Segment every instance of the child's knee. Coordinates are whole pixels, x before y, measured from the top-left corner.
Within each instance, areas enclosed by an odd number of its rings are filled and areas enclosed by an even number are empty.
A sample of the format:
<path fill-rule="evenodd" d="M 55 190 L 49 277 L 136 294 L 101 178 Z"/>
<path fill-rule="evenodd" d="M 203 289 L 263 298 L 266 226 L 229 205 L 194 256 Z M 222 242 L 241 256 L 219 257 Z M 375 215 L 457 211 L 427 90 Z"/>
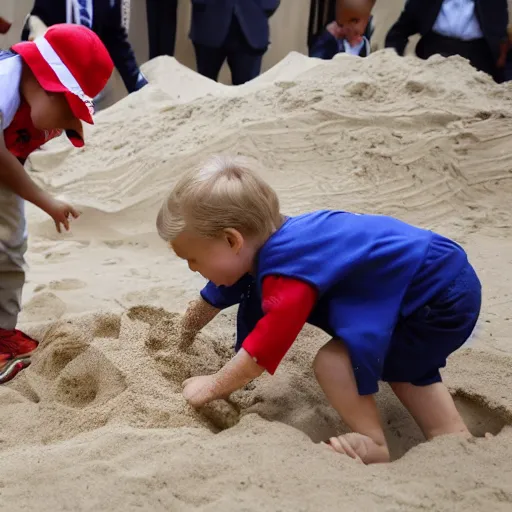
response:
<path fill-rule="evenodd" d="M 322 369 L 323 369 L 326 363 L 327 353 L 324 345 L 317 353 L 314 359 L 313 364 L 313 370 L 316 377 L 318 379 L 321 374 L 323 373 Z"/>
<path fill-rule="evenodd" d="M 341 341 L 333 339 L 323 346 L 317 353 L 313 362 L 313 369 L 317 380 L 327 373 L 331 373 L 335 369 L 338 374 L 340 365 L 351 366 L 349 354 L 347 349 Z"/>

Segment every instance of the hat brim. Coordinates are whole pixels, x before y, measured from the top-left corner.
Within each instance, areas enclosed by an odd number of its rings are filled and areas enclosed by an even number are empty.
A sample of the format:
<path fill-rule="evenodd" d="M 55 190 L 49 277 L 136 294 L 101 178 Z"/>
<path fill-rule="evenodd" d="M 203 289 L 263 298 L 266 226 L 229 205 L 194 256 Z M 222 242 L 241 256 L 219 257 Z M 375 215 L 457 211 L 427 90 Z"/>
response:
<path fill-rule="evenodd" d="M 78 119 L 88 123 L 88 124 L 94 124 L 92 115 L 93 109 L 93 100 L 89 98 L 84 100 L 75 94 L 65 89 L 63 92 L 74 116 Z M 89 105 L 86 103 L 87 101 Z"/>
<path fill-rule="evenodd" d="M 86 97 L 82 98 L 76 94 L 72 92 L 65 86 L 60 81 L 56 74 L 51 67 L 42 57 L 36 45 L 31 42 L 22 42 L 13 46 L 12 49 L 21 56 L 32 72 L 43 89 L 49 92 L 59 93 L 63 93 L 75 117 L 90 124 L 94 124 L 92 115 L 93 109 L 92 99 Z"/>
<path fill-rule="evenodd" d="M 84 130 L 83 126 L 82 121 L 75 117 L 72 124 L 68 126 L 65 132 L 69 140 L 75 147 L 79 148 L 83 147 L 85 143 L 84 138 Z"/>
<path fill-rule="evenodd" d="M 66 130 L 66 133 L 67 137 L 74 147 L 80 148 L 84 146 L 85 142 L 83 136 L 78 132 L 74 130 Z"/>

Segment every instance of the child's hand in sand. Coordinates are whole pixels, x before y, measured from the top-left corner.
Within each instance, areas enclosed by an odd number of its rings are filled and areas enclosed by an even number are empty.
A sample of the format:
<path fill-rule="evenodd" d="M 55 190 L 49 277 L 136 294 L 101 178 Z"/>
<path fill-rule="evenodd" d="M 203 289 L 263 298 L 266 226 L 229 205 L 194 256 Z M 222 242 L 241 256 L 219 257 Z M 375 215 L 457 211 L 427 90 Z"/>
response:
<path fill-rule="evenodd" d="M 328 444 L 334 451 L 348 456 L 363 464 L 389 462 L 389 453 L 387 446 L 378 444 L 369 437 L 358 433 L 350 433 L 330 438 Z"/>
<path fill-rule="evenodd" d="M 53 218 L 57 231 L 61 234 L 61 225 L 63 225 L 66 231 L 69 231 L 70 225 L 70 217 L 78 218 L 80 214 L 74 207 L 67 203 L 56 199 L 51 196 L 44 205 L 44 211 Z"/>
<path fill-rule="evenodd" d="M 198 408 L 206 404 L 214 399 L 215 379 L 213 374 L 208 376 L 200 376 L 192 377 L 184 381 L 183 386 L 183 395 L 188 402 L 193 407 Z"/>
<path fill-rule="evenodd" d="M 200 407 L 211 401 L 222 398 L 228 398 L 233 391 L 240 389 L 253 379 L 258 377 L 264 372 L 264 368 L 258 365 L 244 348 L 241 348 L 235 356 L 229 361 L 215 374 L 207 376 L 200 376 L 187 379 L 183 384 L 183 395 L 192 407 Z"/>

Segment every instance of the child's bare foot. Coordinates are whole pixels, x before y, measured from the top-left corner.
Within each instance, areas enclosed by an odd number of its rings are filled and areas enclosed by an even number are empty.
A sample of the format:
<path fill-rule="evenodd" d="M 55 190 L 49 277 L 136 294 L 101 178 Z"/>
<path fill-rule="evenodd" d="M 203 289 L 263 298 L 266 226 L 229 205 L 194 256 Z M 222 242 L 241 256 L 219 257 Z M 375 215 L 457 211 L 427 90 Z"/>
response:
<path fill-rule="evenodd" d="M 329 442 L 329 446 L 335 451 L 346 455 L 365 464 L 390 462 L 390 458 L 388 449 L 386 445 L 379 445 L 369 437 L 358 433 L 349 433 L 344 435 L 330 438 Z"/>

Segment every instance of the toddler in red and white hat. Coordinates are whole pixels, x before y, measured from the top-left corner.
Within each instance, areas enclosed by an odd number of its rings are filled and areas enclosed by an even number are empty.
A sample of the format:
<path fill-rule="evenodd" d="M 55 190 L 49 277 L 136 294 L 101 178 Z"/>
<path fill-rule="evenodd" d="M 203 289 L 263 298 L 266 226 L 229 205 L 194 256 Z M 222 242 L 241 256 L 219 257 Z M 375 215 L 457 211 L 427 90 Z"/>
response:
<path fill-rule="evenodd" d="M 30 178 L 22 166 L 29 155 L 49 140 L 65 132 L 71 143 L 78 148 L 84 145 L 82 121 L 92 124 L 94 107 L 92 100 L 105 86 L 113 72 L 113 63 L 105 47 L 96 34 L 89 29 L 78 25 L 62 24 L 53 26 L 40 38 L 14 45 L 10 51 L 0 53 L 0 122 L 2 129 L 0 142 L 0 383 L 10 380 L 22 369 L 30 364 L 30 355 L 37 346 L 37 342 L 16 328 L 18 314 L 21 307 L 21 294 L 25 279 L 24 254 L 28 243 L 24 210 L 24 200 L 30 201 L 52 217 L 59 232 L 62 226 L 68 231 L 70 219 L 79 215 L 73 206 L 55 198 L 43 190 Z"/>

